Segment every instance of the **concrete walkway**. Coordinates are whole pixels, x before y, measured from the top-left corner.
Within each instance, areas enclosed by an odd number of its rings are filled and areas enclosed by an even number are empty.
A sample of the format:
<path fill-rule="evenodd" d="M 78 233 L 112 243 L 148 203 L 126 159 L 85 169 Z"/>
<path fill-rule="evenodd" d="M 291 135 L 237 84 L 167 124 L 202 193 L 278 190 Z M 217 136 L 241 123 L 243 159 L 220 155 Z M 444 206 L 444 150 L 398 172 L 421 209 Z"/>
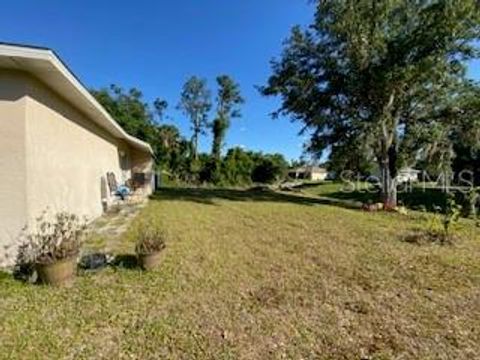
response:
<path fill-rule="evenodd" d="M 138 214 L 142 208 L 146 206 L 147 201 L 142 201 L 142 202 L 122 204 L 117 207 L 114 207 L 101 217 L 94 221 L 91 225 L 91 234 L 85 246 L 85 252 L 100 251 L 107 252 L 112 252 L 115 248 L 115 246 L 119 239 L 128 229 L 132 221 Z"/>

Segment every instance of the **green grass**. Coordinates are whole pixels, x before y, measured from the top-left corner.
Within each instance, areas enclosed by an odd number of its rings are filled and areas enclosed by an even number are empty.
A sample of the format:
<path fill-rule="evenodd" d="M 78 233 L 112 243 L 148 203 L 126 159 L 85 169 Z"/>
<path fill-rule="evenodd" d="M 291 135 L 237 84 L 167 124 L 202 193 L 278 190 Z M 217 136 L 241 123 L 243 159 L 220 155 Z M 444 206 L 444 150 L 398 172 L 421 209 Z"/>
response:
<path fill-rule="evenodd" d="M 302 185 L 301 190 L 306 194 L 341 200 L 354 201 L 364 203 L 371 202 L 373 203 L 382 201 L 378 192 L 371 184 L 360 182 L 356 183 L 328 182 L 322 183 Z M 436 208 L 444 208 L 446 203 L 446 194 L 440 188 L 430 187 L 423 188 L 419 185 L 414 185 L 409 188 L 405 187 L 399 187 L 398 198 L 399 202 L 409 208 L 414 209 L 424 208 L 425 210 L 432 211 Z M 458 203 L 462 204 L 465 200 L 461 193 L 457 191 L 456 196 Z"/>
<path fill-rule="evenodd" d="M 139 218 L 163 223 L 175 236 L 168 242 L 160 270 L 146 274 L 136 269 L 111 268 L 94 274 L 81 274 L 71 289 L 55 289 L 21 283 L 6 275 L 0 276 L 0 358 L 16 359 L 37 358 L 89 359 L 94 358 L 211 358 L 275 359 L 286 358 L 358 359 L 363 356 L 381 359 L 396 358 L 474 358 L 480 351 L 480 262 L 480 237 L 470 222 L 463 221 L 459 232 L 461 239 L 454 246 L 414 245 L 401 241 L 402 236 L 425 226 L 425 219 L 384 213 L 369 213 L 326 205 L 316 199 L 284 194 L 227 190 L 170 189 L 161 191 L 140 214 Z M 119 254 L 132 254 L 136 224 L 119 240 L 115 251 Z"/>

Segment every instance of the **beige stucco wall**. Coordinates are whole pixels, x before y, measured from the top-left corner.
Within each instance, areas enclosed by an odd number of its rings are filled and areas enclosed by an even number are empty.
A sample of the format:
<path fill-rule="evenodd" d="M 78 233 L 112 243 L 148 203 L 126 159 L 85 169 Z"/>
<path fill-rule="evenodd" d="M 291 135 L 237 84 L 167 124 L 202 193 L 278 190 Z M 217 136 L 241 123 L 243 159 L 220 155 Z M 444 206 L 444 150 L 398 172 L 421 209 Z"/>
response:
<path fill-rule="evenodd" d="M 92 219 L 101 215 L 104 209 L 102 201 L 106 193 L 109 203 L 112 199 L 106 181 L 107 172 L 114 172 L 119 185 L 131 177 L 133 171 L 149 171 L 152 160 L 150 155 L 137 150 L 133 150 L 122 140 L 115 138 L 49 88 L 32 76 L 10 70 L 0 72 L 0 245 L 11 244 L 18 244 L 18 235 L 27 222 L 31 222 L 46 210 L 50 213 L 65 211 Z M 0 267 L 2 263 L 1 255 L 4 251 L 0 247 Z"/>
<path fill-rule="evenodd" d="M 105 180 L 106 172 L 114 172 L 119 183 L 131 174 L 128 168 L 122 171 L 120 157 L 122 153 L 129 157 L 129 148 L 99 127 L 55 93 L 38 81 L 31 78 L 28 84 L 28 93 L 26 113 L 26 154 L 28 213 L 30 217 L 34 217 L 48 208 L 52 212 L 66 211 L 91 218 L 102 215 L 102 176 Z"/>
<path fill-rule="evenodd" d="M 12 246 L 15 242 L 21 229 L 25 225 L 27 213 L 27 203 L 25 190 L 26 186 L 25 127 L 26 100 L 25 93 L 27 77 L 20 73 L 0 70 L 0 266 L 15 259 L 7 259 L 7 255 L 14 256 L 14 250 Z"/>
<path fill-rule="evenodd" d="M 133 149 L 131 150 L 132 168 L 132 173 L 143 173 L 147 174 L 146 179 L 147 179 L 147 183 L 143 191 L 145 195 L 151 194 L 153 190 L 153 175 L 154 161 L 152 157 L 149 153 L 143 152 Z"/>
<path fill-rule="evenodd" d="M 310 178 L 310 180 L 315 181 L 322 181 L 326 180 L 328 174 L 324 172 L 312 172 Z"/>

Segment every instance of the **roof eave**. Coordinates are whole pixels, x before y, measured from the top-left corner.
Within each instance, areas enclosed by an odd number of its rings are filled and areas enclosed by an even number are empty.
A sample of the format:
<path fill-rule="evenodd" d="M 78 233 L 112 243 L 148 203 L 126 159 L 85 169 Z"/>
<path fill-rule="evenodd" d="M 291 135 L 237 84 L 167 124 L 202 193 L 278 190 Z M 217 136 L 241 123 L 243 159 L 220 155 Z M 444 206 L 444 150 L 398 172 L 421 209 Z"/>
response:
<path fill-rule="evenodd" d="M 100 126 L 106 130 L 115 137 L 122 139 L 137 149 L 148 152 L 153 155 L 153 150 L 149 144 L 128 134 L 110 115 L 103 107 L 90 93 L 86 88 L 54 51 L 48 48 L 30 47 L 29 46 L 0 43 L 0 57 L 5 57 L 17 59 L 26 59 L 36 62 L 47 62 L 62 79 L 58 78 L 57 80 L 65 80 L 63 83 L 72 87 L 72 91 L 67 93 L 72 97 L 75 92 L 84 99 L 80 102 L 86 102 L 89 106 L 90 117 Z M 61 89 L 55 88 L 55 84 L 46 83 L 60 94 L 64 93 Z M 42 80 L 42 74 L 37 74 L 30 69 L 22 69 L 35 75 Z M 16 65 L 21 67 L 17 60 Z M 47 74 L 52 77 L 52 72 Z"/>

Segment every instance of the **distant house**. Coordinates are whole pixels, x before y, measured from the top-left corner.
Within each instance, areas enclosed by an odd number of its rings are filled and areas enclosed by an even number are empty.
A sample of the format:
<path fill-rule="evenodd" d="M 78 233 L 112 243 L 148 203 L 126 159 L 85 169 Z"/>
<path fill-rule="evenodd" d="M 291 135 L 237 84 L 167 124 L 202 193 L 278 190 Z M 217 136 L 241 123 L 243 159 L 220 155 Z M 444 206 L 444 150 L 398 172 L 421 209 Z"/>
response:
<path fill-rule="evenodd" d="M 314 166 L 305 166 L 296 168 L 289 170 L 289 177 L 293 179 L 299 180 L 322 181 L 326 180 L 328 176 L 328 172 L 325 168 Z"/>
<path fill-rule="evenodd" d="M 402 184 L 400 183 L 415 182 L 419 181 L 419 177 L 422 172 L 421 170 L 417 170 L 410 167 L 406 167 L 399 170 L 397 175 L 396 178 L 397 183 Z M 379 170 L 367 178 L 368 181 L 375 183 L 381 182 L 382 176 L 381 172 Z"/>
<path fill-rule="evenodd" d="M 421 172 L 422 171 L 418 170 L 408 167 L 407 167 L 400 170 L 396 178 L 398 183 L 415 182 L 419 181 L 419 176 Z"/>
<path fill-rule="evenodd" d="M 138 185 L 140 196 L 147 196 L 152 190 L 151 184 L 153 161 L 151 146 L 127 134 L 89 92 L 53 51 L 49 49 L 0 44 L 0 266 L 4 246 L 15 247 L 21 229 L 48 208 L 52 212 L 64 211 L 93 219 L 101 215 L 107 205 L 116 198 L 111 188 L 112 181 L 120 185 L 130 182 Z"/>

